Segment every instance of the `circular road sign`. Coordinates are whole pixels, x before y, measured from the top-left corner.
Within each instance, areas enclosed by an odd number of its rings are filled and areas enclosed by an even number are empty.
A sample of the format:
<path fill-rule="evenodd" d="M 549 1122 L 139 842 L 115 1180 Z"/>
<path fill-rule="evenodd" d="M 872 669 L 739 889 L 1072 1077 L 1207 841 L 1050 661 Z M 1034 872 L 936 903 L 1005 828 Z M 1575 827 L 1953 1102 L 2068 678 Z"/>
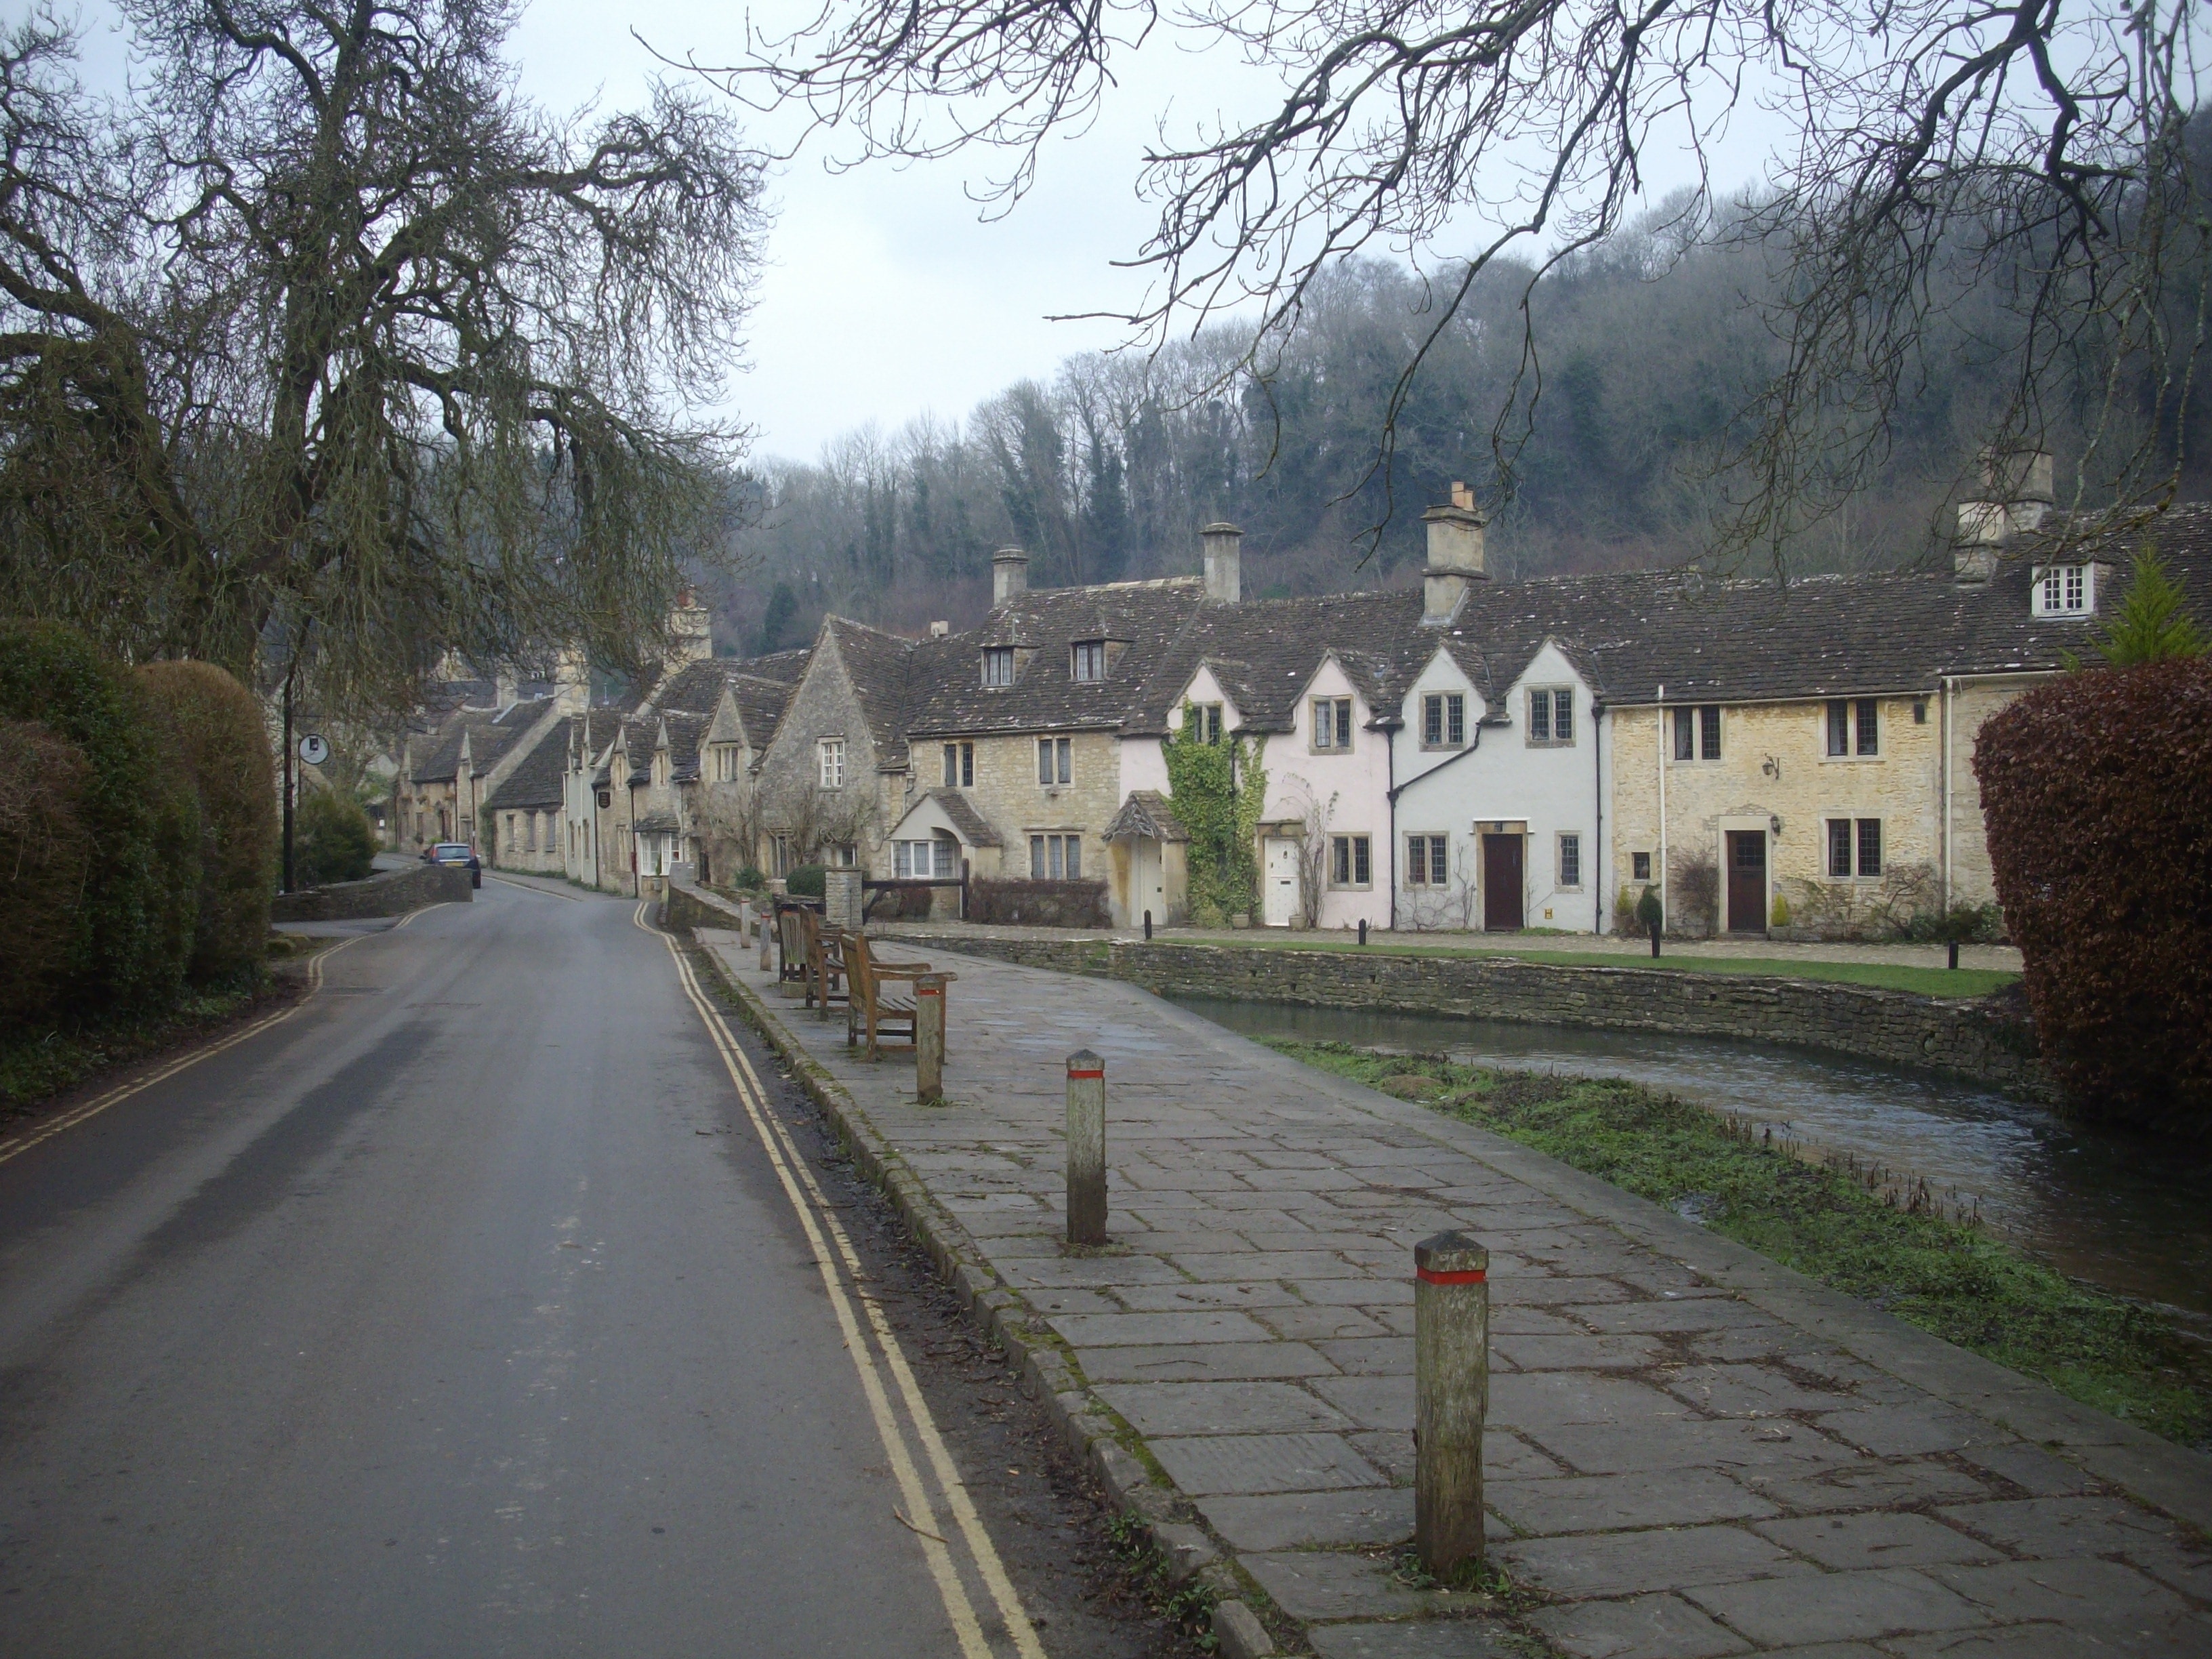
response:
<path fill-rule="evenodd" d="M 307 764 L 319 766 L 329 758 L 330 750 L 326 739 L 320 735 L 310 733 L 302 737 L 299 744 L 299 750 L 301 760 Z"/>

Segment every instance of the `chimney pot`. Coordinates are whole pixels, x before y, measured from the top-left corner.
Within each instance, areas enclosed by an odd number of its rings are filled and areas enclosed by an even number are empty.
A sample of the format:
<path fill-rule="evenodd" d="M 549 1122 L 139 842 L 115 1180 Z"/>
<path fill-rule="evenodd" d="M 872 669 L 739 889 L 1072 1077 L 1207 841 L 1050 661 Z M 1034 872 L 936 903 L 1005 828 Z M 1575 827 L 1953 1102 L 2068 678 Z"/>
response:
<path fill-rule="evenodd" d="M 1962 585 L 1984 584 L 1994 575 L 1999 558 L 1997 550 L 2018 535 L 2040 527 L 2054 503 L 2054 461 L 2050 453 L 2038 450 L 1999 451 L 1992 448 L 1983 450 L 1978 459 L 1983 496 L 1959 504 L 1954 545 L 1954 579 Z"/>
<path fill-rule="evenodd" d="M 1205 592 L 1209 603 L 1233 605 L 1241 600 L 1241 528 L 1227 522 L 1216 522 L 1204 526 L 1201 532 Z"/>
<path fill-rule="evenodd" d="M 1003 605 L 1014 597 L 1026 591 L 1029 556 L 1020 547 L 1001 547 L 993 555 L 994 607 Z"/>
<path fill-rule="evenodd" d="M 1427 528 L 1427 566 L 1424 579 L 1424 624 L 1439 627 L 1454 620 L 1475 582 L 1486 580 L 1486 522 L 1463 483 L 1453 483 L 1451 503 L 1431 507 L 1422 515 Z"/>

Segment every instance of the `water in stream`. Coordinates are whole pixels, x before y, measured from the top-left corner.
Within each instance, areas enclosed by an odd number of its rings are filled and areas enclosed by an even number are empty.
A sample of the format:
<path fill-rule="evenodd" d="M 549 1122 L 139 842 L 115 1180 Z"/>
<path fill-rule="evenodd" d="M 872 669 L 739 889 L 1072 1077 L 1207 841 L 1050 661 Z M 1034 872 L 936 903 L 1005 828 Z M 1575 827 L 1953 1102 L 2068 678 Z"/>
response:
<path fill-rule="evenodd" d="M 2069 1274 L 2124 1294 L 2167 1304 L 2212 1325 L 2212 1158 L 2166 1141 L 2068 1126 L 2046 1110 L 1964 1084 L 1808 1050 L 1725 1040 L 1601 1031 L 1182 997 L 1179 1005 L 1240 1033 L 1443 1053 L 1473 1065 L 1630 1079 L 1789 1133 L 1796 1139 L 1926 1180 L 1942 1200 L 1960 1208 L 1978 1207 L 1984 1221 Z"/>

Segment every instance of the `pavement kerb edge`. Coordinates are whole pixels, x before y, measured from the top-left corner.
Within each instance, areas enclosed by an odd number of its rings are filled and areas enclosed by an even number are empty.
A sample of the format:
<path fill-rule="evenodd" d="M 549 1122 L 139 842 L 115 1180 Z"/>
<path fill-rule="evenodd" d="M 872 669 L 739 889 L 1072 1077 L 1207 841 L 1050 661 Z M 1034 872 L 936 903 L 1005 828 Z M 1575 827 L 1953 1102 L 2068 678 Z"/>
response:
<path fill-rule="evenodd" d="M 1236 1563 L 1234 1553 L 1197 1520 L 1198 1510 L 1165 1475 L 1134 1431 L 1091 1394 L 1078 1367 L 1054 1341 L 1038 1338 L 1045 1322 L 1018 1293 L 996 1279 L 964 1227 L 935 1200 L 843 1086 L 809 1055 L 754 989 L 724 973 L 711 951 L 702 950 L 709 969 L 734 997 L 747 1020 L 779 1055 L 836 1132 L 866 1178 L 883 1192 L 976 1322 L 1013 1358 L 1028 1390 L 1057 1421 L 1075 1452 L 1091 1464 L 1120 1509 L 1143 1525 L 1176 1583 L 1198 1577 L 1215 1592 L 1214 1633 L 1225 1655 L 1255 1659 L 1279 1653 L 1254 1605 L 1273 1611 L 1279 1624 L 1304 1634 L 1302 1624 L 1282 1613 Z"/>

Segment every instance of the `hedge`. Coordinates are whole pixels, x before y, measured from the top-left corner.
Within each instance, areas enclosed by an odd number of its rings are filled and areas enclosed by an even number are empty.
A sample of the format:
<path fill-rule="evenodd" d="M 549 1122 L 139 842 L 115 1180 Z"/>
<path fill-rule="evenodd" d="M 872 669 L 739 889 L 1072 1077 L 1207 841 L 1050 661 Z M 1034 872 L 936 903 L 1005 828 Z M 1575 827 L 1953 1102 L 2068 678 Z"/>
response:
<path fill-rule="evenodd" d="M 2212 661 L 2198 659 L 2082 671 L 2037 687 L 1983 726 L 1974 754 L 1998 899 L 2024 961 L 2024 982 L 2045 1056 L 2074 1114 L 2202 1138 L 2212 1131 Z"/>
<path fill-rule="evenodd" d="M 372 873 L 378 843 L 374 830 L 360 802 L 329 788 L 305 788 L 295 819 L 295 886 L 303 888 L 364 878 Z"/>
<path fill-rule="evenodd" d="M 976 879 L 969 882 L 968 920 L 974 922 L 1076 927 L 1103 927 L 1110 926 L 1105 883 L 1097 881 Z"/>
<path fill-rule="evenodd" d="M 74 913 L 85 884 L 90 846 L 84 823 L 84 798 L 91 781 L 91 766 L 81 748 L 33 722 L 0 719 L 0 913 L 6 916 L 7 948 L 0 950 L 0 1025 L 33 1021 L 48 1012 L 64 984 L 74 939 Z"/>
<path fill-rule="evenodd" d="M 156 704 L 166 711 L 199 807 L 201 837 L 198 919 L 189 974 L 201 983 L 228 980 L 259 963 L 265 954 L 279 835 L 276 788 L 269 738 L 260 704 L 249 690 L 219 666 L 201 662 L 157 662 L 138 671 Z"/>
<path fill-rule="evenodd" d="M 198 809 L 168 733 L 139 681 L 74 629 L 52 623 L 0 623 L 0 717 L 36 722 L 78 747 L 90 767 L 82 797 L 82 826 L 90 856 L 59 971 L 58 995 L 78 1014 L 165 1010 L 180 993 L 191 951 L 199 884 Z"/>

